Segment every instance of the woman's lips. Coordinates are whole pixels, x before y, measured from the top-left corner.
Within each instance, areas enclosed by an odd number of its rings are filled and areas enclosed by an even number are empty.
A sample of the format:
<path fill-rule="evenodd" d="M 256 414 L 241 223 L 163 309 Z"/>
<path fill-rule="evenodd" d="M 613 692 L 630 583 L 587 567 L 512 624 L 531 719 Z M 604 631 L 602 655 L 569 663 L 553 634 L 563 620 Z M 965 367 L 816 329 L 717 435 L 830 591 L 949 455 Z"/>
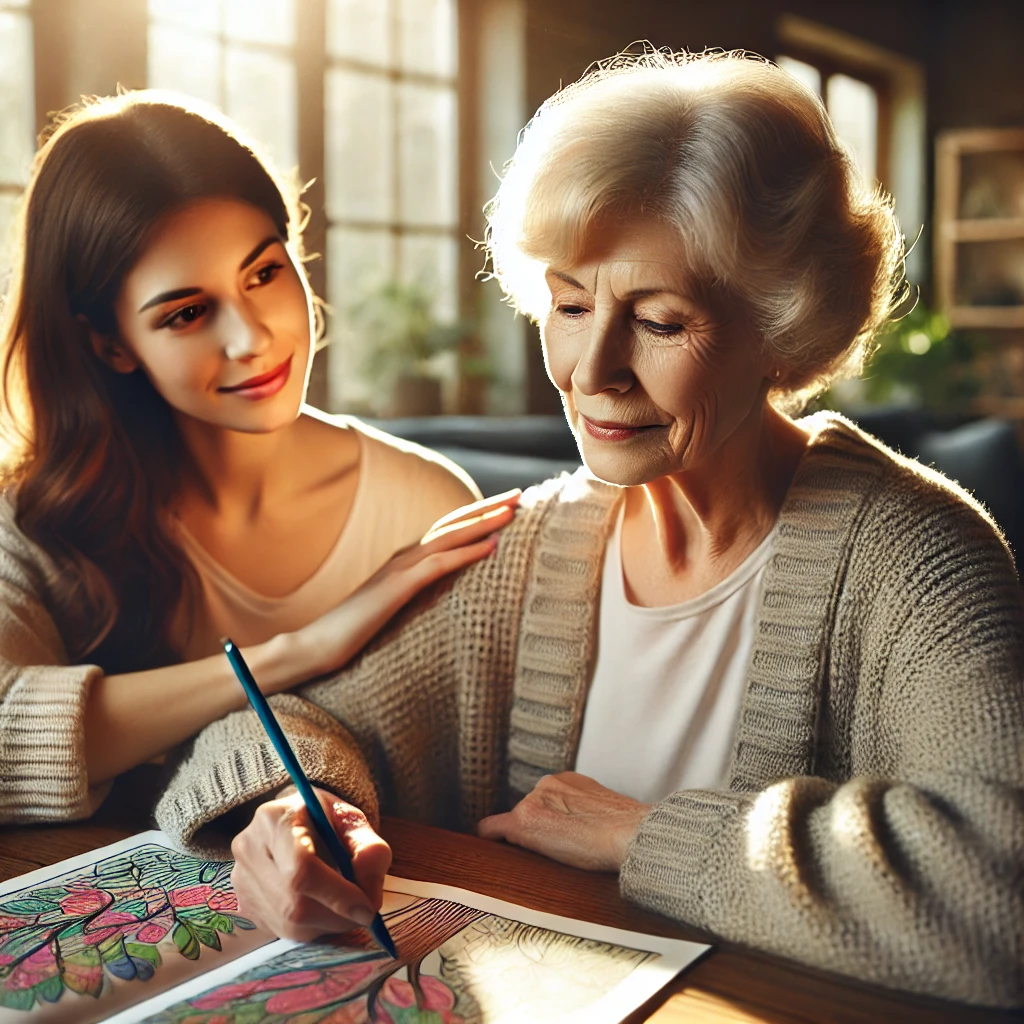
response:
<path fill-rule="evenodd" d="M 218 388 L 219 392 L 235 395 L 252 400 L 258 400 L 274 395 L 282 389 L 289 379 L 292 360 L 290 355 L 286 360 L 266 373 L 255 376 L 238 385 Z"/>
<path fill-rule="evenodd" d="M 607 441 L 621 441 L 630 439 L 645 431 L 656 428 L 659 424 L 639 425 L 634 425 L 604 421 L 598 421 L 592 420 L 580 414 L 580 418 L 584 428 L 588 434 L 598 440 Z"/>

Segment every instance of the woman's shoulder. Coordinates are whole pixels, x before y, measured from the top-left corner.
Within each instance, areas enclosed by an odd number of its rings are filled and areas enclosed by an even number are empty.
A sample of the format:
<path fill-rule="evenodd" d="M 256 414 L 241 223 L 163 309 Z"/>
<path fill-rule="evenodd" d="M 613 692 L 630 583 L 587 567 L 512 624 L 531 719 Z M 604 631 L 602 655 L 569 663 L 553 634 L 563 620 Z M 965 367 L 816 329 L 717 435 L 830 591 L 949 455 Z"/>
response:
<path fill-rule="evenodd" d="M 17 499 L 15 490 L 11 487 L 0 489 L 0 583 L 5 584 L 9 592 L 12 587 L 19 592 L 37 597 L 42 600 L 48 600 L 50 593 L 60 574 L 50 556 L 23 532 L 17 521 Z"/>
<path fill-rule="evenodd" d="M 365 459 L 371 463 L 375 484 L 384 487 L 400 484 L 403 488 L 414 489 L 420 493 L 423 500 L 445 506 L 443 513 L 480 499 L 479 489 L 469 475 L 450 459 L 439 453 L 414 442 L 397 437 L 348 415 L 332 415 L 316 412 L 315 417 L 325 428 L 354 433 L 358 437 Z"/>
<path fill-rule="evenodd" d="M 802 474 L 803 482 L 825 499 L 827 494 L 840 505 L 844 500 L 857 506 L 857 537 L 889 551 L 895 562 L 921 548 L 920 556 L 947 547 L 989 554 L 1012 562 L 1001 531 L 983 505 L 961 486 L 938 471 L 893 450 L 837 412 L 816 413 L 799 422 L 812 435 Z"/>

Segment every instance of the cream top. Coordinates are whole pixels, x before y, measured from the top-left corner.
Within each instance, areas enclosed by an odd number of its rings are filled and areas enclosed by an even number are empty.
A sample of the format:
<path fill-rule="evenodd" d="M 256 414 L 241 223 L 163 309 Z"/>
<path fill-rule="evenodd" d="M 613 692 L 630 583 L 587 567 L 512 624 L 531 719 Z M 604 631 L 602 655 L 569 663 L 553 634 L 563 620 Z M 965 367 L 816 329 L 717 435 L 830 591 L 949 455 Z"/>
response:
<path fill-rule="evenodd" d="M 344 423 L 356 432 L 359 442 L 359 477 L 352 505 L 335 544 L 317 570 L 288 596 L 268 597 L 246 586 L 212 557 L 180 521 L 178 525 L 181 544 L 197 572 L 202 590 L 200 612 L 183 654 L 188 661 L 220 652 L 219 638 L 228 634 L 240 646 L 262 643 L 277 634 L 299 629 L 338 605 L 387 562 L 395 552 L 418 541 L 434 522 L 449 512 L 480 497 L 469 477 L 449 460 L 418 445 L 391 436 L 347 417 Z"/>
<path fill-rule="evenodd" d="M 644 802 L 656 802 L 679 790 L 724 788 L 755 636 L 761 585 L 775 540 L 775 530 L 725 579 L 697 598 L 670 606 L 644 607 L 630 603 L 624 587 L 621 556 L 622 511 L 605 551 L 600 603 L 597 661 L 586 705 L 575 769 L 611 789 Z"/>

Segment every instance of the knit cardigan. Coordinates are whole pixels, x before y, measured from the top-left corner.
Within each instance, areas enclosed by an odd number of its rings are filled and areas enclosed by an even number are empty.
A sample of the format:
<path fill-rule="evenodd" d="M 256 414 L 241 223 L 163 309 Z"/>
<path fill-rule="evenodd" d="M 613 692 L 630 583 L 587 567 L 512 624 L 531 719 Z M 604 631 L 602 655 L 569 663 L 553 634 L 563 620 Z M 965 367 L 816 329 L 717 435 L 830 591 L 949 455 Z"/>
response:
<path fill-rule="evenodd" d="M 775 550 L 764 574 L 757 626 L 726 788 L 676 792 L 654 806 L 633 836 L 619 878 L 628 899 L 724 938 L 805 963 L 897 988 L 996 1006 L 1024 1004 L 1024 614 L 1010 555 L 990 520 L 965 494 L 941 477 L 884 449 L 841 418 L 825 414 L 803 421 L 813 435 L 780 512 Z M 493 556 L 417 598 L 364 653 L 339 674 L 270 699 L 308 774 L 322 786 L 359 804 L 374 821 L 380 811 L 454 828 L 471 828 L 484 815 L 508 808 L 543 774 L 572 769 L 596 650 L 596 617 L 604 548 L 621 492 L 580 473 L 529 490 Z M 182 845 L 204 854 L 226 855 L 225 811 L 271 792 L 288 781 L 252 712 L 237 712 L 213 724 L 180 752 L 156 819 Z M 88 669 L 63 667 L 8 669 L 0 704 L 0 762 L 7 806 L 29 769 L 64 794 L 68 816 L 89 809 L 80 752 L 80 706 L 67 697 L 85 686 Z M 41 739 L 7 741 L 12 720 L 4 711 L 44 706 L 49 693 L 60 711 L 53 732 L 56 752 L 48 763 Z M 13 777 L 7 772 L 14 756 L 23 757 Z"/>

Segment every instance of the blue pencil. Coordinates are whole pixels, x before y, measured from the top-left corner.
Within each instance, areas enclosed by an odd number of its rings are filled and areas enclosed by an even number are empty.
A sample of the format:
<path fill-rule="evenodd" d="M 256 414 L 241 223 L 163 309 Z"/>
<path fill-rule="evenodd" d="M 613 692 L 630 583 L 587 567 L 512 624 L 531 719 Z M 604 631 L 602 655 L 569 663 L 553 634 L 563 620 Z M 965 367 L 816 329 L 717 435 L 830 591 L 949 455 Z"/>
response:
<path fill-rule="evenodd" d="M 344 878 L 355 885 L 356 883 L 350 855 L 338 838 L 270 707 L 255 681 L 239 649 L 229 638 L 223 638 L 221 643 L 236 675 L 286 769 L 304 802 L 316 830 Z M 398 954 L 395 945 L 379 912 L 370 926 L 370 931 L 380 946 L 397 960 Z"/>

